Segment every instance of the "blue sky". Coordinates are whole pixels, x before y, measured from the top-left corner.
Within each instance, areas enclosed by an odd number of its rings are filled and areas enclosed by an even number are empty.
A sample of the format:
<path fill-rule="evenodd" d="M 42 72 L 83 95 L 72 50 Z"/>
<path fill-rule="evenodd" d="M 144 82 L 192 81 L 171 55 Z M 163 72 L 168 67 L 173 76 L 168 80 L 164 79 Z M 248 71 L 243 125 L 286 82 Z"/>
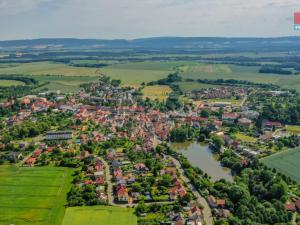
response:
<path fill-rule="evenodd" d="M 300 0 L 0 0 L 0 40 L 17 39 L 57 37 L 94 38 L 104 39 L 125 38 L 130 39 L 142 37 L 165 36 L 221 36 L 232 37 L 255 36 L 277 36 L 300 35 L 300 31 L 293 31 L 293 15 L 295 11 L 300 11 Z"/>

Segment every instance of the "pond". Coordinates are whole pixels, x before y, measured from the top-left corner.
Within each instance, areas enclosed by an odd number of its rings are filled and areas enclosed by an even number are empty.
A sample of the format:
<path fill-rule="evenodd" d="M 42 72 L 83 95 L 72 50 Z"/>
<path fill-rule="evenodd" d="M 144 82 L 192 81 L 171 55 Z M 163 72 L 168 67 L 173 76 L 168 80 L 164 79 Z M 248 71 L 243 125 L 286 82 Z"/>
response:
<path fill-rule="evenodd" d="M 218 160 L 218 155 L 213 153 L 212 151 L 207 144 L 202 144 L 195 142 L 184 142 L 182 143 L 171 143 L 171 147 L 176 151 L 181 152 L 190 162 L 193 166 L 197 166 L 210 176 L 215 181 L 223 178 L 224 179 L 228 181 L 233 181 L 233 176 L 232 178 L 231 172 L 229 168 L 222 167 L 219 161 Z"/>

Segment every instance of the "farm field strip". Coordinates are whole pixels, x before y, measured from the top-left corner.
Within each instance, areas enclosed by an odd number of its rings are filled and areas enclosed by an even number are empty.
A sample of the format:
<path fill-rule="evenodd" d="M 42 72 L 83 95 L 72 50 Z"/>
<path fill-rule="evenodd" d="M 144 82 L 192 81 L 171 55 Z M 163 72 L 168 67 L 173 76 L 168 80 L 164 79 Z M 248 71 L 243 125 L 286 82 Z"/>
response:
<path fill-rule="evenodd" d="M 137 217 L 133 214 L 133 210 L 124 208 L 108 206 L 93 206 L 91 207 L 72 207 L 67 209 L 62 225 L 83 225 L 81 224 L 88 225 L 137 225 Z"/>
<path fill-rule="evenodd" d="M 278 153 L 262 159 L 261 161 L 271 168 L 275 168 L 277 171 L 287 175 L 288 176 L 297 181 L 300 182 L 300 172 L 299 174 L 300 168 L 299 160 L 300 158 L 300 148 L 295 148 L 297 149 L 293 149 Z"/>
<path fill-rule="evenodd" d="M 64 215 L 66 199 L 66 194 L 71 186 L 71 176 L 72 170 L 65 168 L 55 168 L 51 167 L 35 168 L 21 168 L 5 165 L 7 166 L 0 166 L 0 209 L 0 224 L 41 225 L 60 225 Z"/>

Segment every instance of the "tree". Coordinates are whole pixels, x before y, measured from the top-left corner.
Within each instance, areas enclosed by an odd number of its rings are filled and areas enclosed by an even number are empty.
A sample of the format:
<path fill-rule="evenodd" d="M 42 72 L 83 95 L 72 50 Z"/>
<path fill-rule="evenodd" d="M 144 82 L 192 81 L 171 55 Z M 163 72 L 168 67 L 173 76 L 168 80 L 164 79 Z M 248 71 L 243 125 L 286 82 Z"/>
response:
<path fill-rule="evenodd" d="M 208 109 L 203 109 L 200 114 L 201 118 L 202 117 L 208 118 L 210 115 L 210 113 Z"/>
<path fill-rule="evenodd" d="M 213 144 L 216 149 L 216 150 L 220 151 L 223 145 L 224 145 L 224 141 L 221 137 L 217 136 L 214 136 L 212 139 Z"/>

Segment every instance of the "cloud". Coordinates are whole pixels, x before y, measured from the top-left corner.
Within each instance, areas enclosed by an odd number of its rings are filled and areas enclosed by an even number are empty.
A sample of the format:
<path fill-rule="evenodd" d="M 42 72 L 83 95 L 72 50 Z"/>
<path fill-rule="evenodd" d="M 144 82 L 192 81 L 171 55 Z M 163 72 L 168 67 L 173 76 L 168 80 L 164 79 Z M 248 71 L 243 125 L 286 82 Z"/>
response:
<path fill-rule="evenodd" d="M 1 16 L 10 15 L 16 15 L 20 13 L 26 12 L 37 8 L 39 5 L 40 4 L 50 0 L 0 0 L 0 14 Z"/>
<path fill-rule="evenodd" d="M 0 39 L 30 37 L 74 37 L 97 38 L 130 38 L 152 36 L 259 36 L 296 35 L 290 23 L 286 18 L 292 17 L 294 11 L 300 10 L 299 0 L 181 0 L 0 0 Z"/>

